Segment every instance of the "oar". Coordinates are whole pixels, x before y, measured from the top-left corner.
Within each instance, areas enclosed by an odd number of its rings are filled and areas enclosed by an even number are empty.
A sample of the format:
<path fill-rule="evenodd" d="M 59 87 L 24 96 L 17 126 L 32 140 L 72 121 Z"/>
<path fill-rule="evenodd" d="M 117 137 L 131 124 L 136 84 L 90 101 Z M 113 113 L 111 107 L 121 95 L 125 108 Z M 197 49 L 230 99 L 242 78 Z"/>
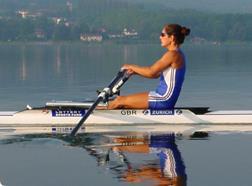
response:
<path fill-rule="evenodd" d="M 108 86 L 109 87 L 104 88 L 102 92 L 100 93 L 99 94 L 96 100 L 93 104 L 87 111 L 79 122 L 72 131 L 70 135 L 73 137 L 77 132 L 82 125 L 100 102 L 108 99 L 108 97 L 112 96 L 119 91 L 120 87 L 127 81 L 129 77 L 126 73 L 126 70 L 121 69 L 118 73 L 116 77 L 114 77 L 114 78 Z"/>

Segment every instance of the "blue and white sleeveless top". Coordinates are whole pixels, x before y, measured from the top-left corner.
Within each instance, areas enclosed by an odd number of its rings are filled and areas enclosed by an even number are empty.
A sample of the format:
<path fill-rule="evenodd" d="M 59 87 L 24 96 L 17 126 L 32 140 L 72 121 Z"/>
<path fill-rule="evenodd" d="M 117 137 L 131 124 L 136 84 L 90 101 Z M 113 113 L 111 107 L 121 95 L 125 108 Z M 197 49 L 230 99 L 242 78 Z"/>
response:
<path fill-rule="evenodd" d="M 170 109 L 174 108 L 180 93 L 184 80 L 185 73 L 186 69 L 185 61 L 185 57 L 181 50 L 178 51 L 182 54 L 182 55 L 184 59 L 184 65 L 178 69 L 176 69 L 170 66 L 165 70 L 164 70 L 160 76 L 160 80 L 158 85 L 155 91 L 150 91 L 149 96 L 149 108 L 152 109 Z"/>

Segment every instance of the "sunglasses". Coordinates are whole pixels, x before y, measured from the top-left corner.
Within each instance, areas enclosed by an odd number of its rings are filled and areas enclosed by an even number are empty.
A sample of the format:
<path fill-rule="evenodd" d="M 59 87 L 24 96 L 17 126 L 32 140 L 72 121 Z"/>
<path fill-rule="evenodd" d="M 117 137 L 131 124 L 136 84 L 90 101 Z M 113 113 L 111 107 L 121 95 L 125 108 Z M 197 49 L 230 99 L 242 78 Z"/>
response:
<path fill-rule="evenodd" d="M 165 33 L 161 32 L 160 35 L 162 37 L 164 37 L 168 35 L 169 34 Z"/>

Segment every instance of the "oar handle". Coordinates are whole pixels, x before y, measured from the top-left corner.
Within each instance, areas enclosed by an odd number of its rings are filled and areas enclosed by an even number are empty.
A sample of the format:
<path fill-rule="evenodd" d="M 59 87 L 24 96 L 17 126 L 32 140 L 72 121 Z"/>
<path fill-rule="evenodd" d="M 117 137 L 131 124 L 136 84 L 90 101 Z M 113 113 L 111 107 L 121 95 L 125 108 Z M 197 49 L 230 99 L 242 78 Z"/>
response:
<path fill-rule="evenodd" d="M 121 69 L 118 73 L 117 75 L 112 81 L 109 86 L 104 88 L 99 94 L 98 97 L 102 97 L 103 101 L 105 102 L 107 101 L 109 97 L 111 97 L 116 94 L 118 94 L 119 90 L 128 79 L 129 79 L 130 76 L 131 75 L 127 74 L 127 70 L 123 69 Z"/>
<path fill-rule="evenodd" d="M 130 75 L 128 74 L 126 73 L 128 72 L 125 72 L 123 78 L 113 87 L 111 92 L 112 94 L 113 95 L 118 93 L 120 88 L 122 87 L 125 82 L 129 79 Z"/>

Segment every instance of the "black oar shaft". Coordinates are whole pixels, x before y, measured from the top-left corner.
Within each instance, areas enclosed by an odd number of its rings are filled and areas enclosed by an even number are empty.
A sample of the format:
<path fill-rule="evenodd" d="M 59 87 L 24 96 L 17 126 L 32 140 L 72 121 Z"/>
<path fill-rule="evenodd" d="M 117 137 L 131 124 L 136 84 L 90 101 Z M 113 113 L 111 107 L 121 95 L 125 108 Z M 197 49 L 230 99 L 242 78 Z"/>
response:
<path fill-rule="evenodd" d="M 104 88 L 102 92 L 99 94 L 97 99 L 93 104 L 87 111 L 82 118 L 78 123 L 74 129 L 72 130 L 71 135 L 71 136 L 75 136 L 75 135 L 79 129 L 89 116 L 94 110 L 98 104 L 102 101 L 106 99 L 106 97 L 113 95 L 113 88 L 117 83 L 120 85 L 116 87 L 117 92 L 121 86 L 127 81 L 128 77 L 129 76 L 124 77 L 124 75 L 126 72 L 126 70 L 120 70 L 117 75 L 111 82 L 108 87 Z M 121 79 L 121 81 L 119 83 L 117 82 Z"/>
<path fill-rule="evenodd" d="M 96 107 L 103 99 L 102 97 L 98 97 L 98 98 L 93 104 L 87 111 L 79 122 L 73 130 L 72 129 L 71 136 L 75 136 L 75 135 L 79 129 L 85 121 L 93 111 Z"/>

